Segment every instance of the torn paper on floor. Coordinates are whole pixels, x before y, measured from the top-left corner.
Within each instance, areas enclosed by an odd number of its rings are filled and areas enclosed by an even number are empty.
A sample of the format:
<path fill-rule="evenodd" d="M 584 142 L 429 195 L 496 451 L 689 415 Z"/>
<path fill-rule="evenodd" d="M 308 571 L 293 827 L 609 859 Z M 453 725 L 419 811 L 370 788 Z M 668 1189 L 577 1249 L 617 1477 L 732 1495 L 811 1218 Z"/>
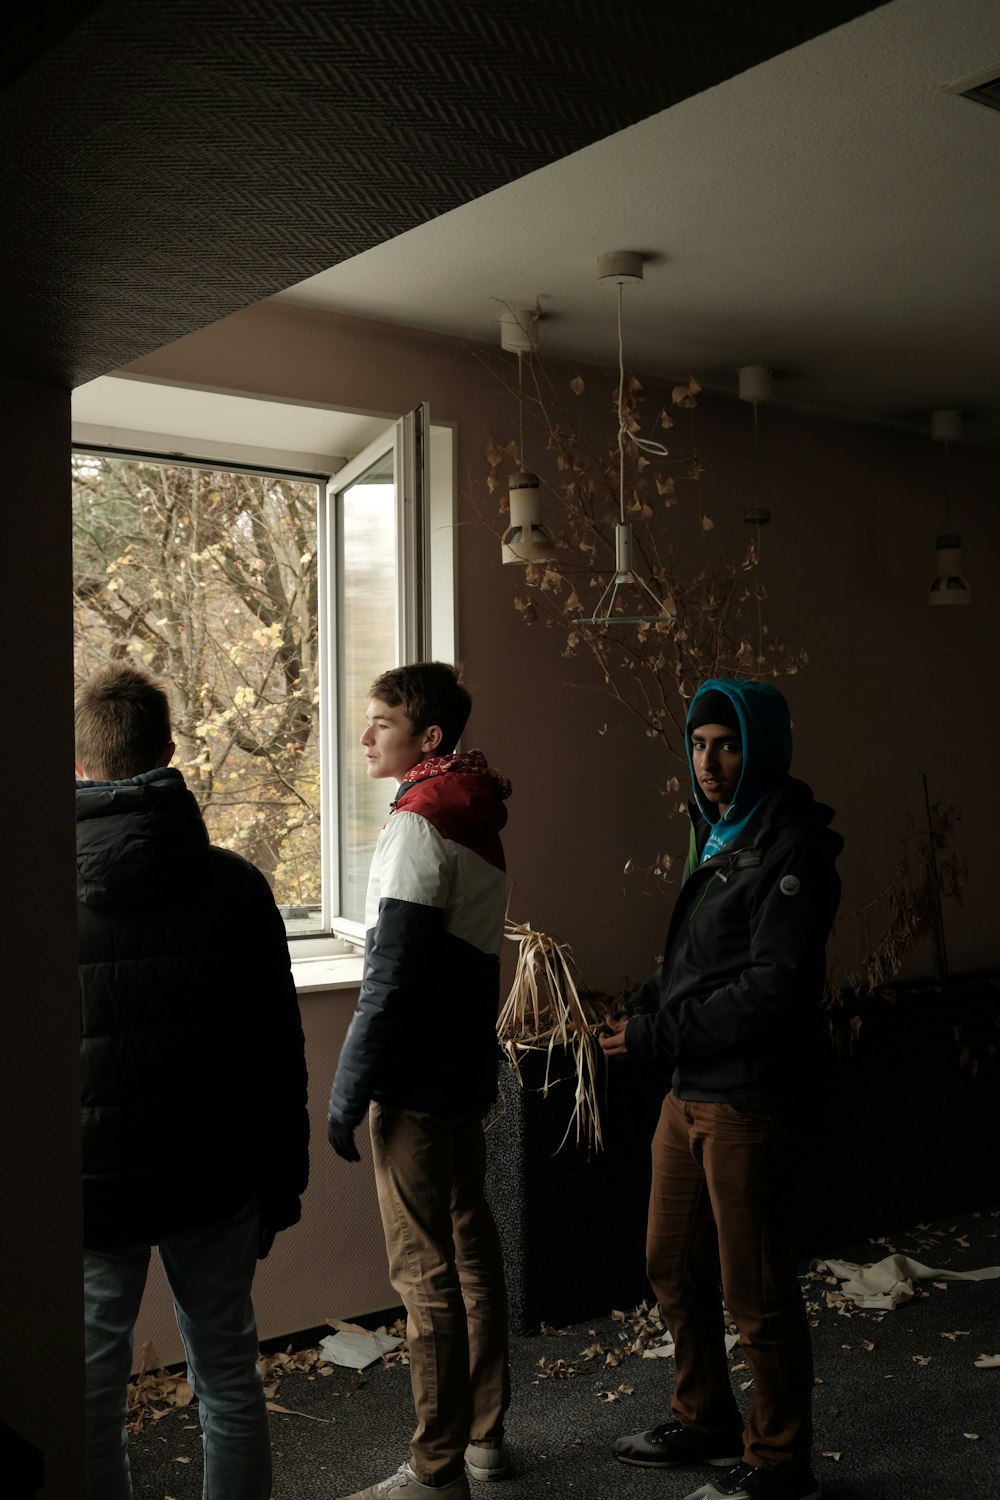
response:
<path fill-rule="evenodd" d="M 402 1341 L 399 1337 L 379 1333 L 338 1331 L 335 1335 L 326 1335 L 320 1342 L 319 1347 L 324 1357 L 336 1365 L 357 1369 L 362 1369 L 375 1362 L 385 1354 L 398 1347 Z"/>
<path fill-rule="evenodd" d="M 990 1267 L 964 1271 L 931 1268 L 898 1252 L 873 1265 L 859 1266 L 848 1262 L 826 1259 L 824 1263 L 834 1275 L 845 1283 L 839 1290 L 860 1308 L 891 1309 L 913 1298 L 913 1280 L 968 1280 L 975 1281 L 1000 1278 L 1000 1267 Z"/>
<path fill-rule="evenodd" d="M 646 1347 L 642 1352 L 642 1357 L 648 1359 L 674 1356 L 675 1346 L 673 1339 L 668 1335 L 660 1342 Z M 739 1341 L 738 1334 L 725 1334 L 725 1346 L 727 1354 Z"/>

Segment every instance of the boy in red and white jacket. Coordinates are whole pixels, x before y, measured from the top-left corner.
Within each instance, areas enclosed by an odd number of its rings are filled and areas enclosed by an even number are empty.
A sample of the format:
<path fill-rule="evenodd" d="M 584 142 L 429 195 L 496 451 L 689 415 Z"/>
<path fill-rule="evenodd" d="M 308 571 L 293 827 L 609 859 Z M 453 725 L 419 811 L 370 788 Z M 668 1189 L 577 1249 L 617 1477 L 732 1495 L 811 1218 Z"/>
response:
<path fill-rule="evenodd" d="M 406 1306 L 412 1387 L 417 1418 L 408 1462 L 390 1479 L 356 1492 L 344 1500 L 468 1500 L 468 1478 L 502 1478 L 509 1470 L 502 1428 L 509 1397 L 506 1294 L 498 1235 L 484 1195 L 485 1147 L 482 1122 L 496 1095 L 499 962 L 506 904 L 506 876 L 501 840 L 511 784 L 476 751 L 451 754 L 471 711 L 471 699 L 450 664 L 419 663 L 387 671 L 372 684 L 363 739 L 369 777 L 394 779 L 400 786 L 375 848 L 367 892 L 365 969 L 359 998 L 333 1081 L 328 1112 L 330 1145 L 347 1161 L 359 1160 L 353 1131 L 368 1112 L 376 1180 L 392 1283 Z"/>

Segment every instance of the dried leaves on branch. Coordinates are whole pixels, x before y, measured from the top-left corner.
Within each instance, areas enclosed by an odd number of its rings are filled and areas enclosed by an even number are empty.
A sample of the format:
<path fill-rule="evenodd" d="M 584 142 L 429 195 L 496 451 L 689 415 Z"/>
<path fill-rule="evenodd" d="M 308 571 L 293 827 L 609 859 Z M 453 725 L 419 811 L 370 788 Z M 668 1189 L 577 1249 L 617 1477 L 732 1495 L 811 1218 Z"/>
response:
<path fill-rule="evenodd" d="M 758 529 L 748 543 L 725 536 L 704 509 L 704 463 L 696 442 L 695 413 L 700 385 L 693 379 L 674 388 L 670 402 L 643 428 L 643 387 L 634 377 L 624 385 L 622 396 L 623 461 L 614 429 L 606 447 L 593 443 L 569 405 L 585 393 L 581 377 L 571 380 L 565 400 L 554 387 L 536 353 L 524 357 L 517 390 L 507 381 L 521 433 L 528 425 L 528 440 L 490 438 L 485 451 L 488 489 L 501 495 L 500 510 L 506 509 L 505 473 L 523 465 L 536 471 L 552 501 L 545 518 L 555 522 L 557 552 L 545 565 L 527 565 L 513 604 L 527 624 L 539 620 L 564 635 L 564 656 L 588 653 L 598 666 L 608 693 L 675 757 L 684 761 L 683 729 L 688 701 L 703 679 L 720 676 L 776 677 L 795 673 L 808 657 L 770 634 L 764 615 L 766 591 L 761 575 Z M 642 624 L 586 624 L 616 567 L 615 528 L 620 519 L 632 526 L 634 568 L 662 603 L 662 616 Z M 649 598 L 629 601 L 625 590 L 616 596 L 614 614 L 651 613 Z M 668 453 L 661 440 L 674 425 L 674 412 L 683 423 L 683 435 Z M 612 425 L 618 427 L 618 386 L 611 391 Z"/>
<path fill-rule="evenodd" d="M 968 864 L 956 845 L 956 832 L 961 816 L 958 808 L 939 800 L 931 804 L 929 826 L 921 831 L 912 824 L 902 846 L 902 853 L 892 880 L 875 898 L 856 911 L 842 915 L 835 929 L 839 951 L 847 955 L 840 965 L 832 966 L 828 981 L 827 1001 L 830 1006 L 842 1006 L 850 999 L 872 995 L 899 972 L 905 960 L 925 937 L 933 935 L 940 965 L 943 952 L 941 904 L 946 898 L 960 902 Z"/>
<path fill-rule="evenodd" d="M 135 661 L 163 678 L 170 692 L 176 759 L 208 822 L 213 841 L 241 853 L 265 873 L 281 902 L 319 901 L 319 784 L 316 485 L 305 481 L 199 468 L 175 462 L 80 454 L 73 463 L 73 573 L 76 680 L 81 681 L 110 659 Z"/>

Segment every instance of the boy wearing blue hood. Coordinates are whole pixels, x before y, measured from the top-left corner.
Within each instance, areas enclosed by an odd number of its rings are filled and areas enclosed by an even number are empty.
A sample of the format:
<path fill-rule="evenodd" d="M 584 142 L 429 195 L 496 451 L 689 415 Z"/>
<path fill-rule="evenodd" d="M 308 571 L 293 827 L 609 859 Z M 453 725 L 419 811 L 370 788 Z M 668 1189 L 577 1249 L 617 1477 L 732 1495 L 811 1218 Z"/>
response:
<path fill-rule="evenodd" d="M 641 1058 L 671 1080 L 653 1142 L 647 1253 L 648 1277 L 676 1344 L 672 1420 L 616 1440 L 613 1451 L 621 1461 L 655 1468 L 704 1463 L 724 1471 L 686 1500 L 817 1500 L 822 1490 L 810 1467 L 813 1370 L 809 1330 L 797 1273 L 798 1203 L 811 1099 L 815 1093 L 819 1006 L 825 975 L 825 947 L 841 893 L 834 862 L 843 842 L 829 827 L 833 810 L 816 802 L 808 785 L 790 777 L 791 729 L 785 697 L 768 682 L 712 679 L 694 694 L 685 732 L 694 794 L 688 872 L 670 921 L 662 964 L 631 999 L 632 1016 L 600 1039 L 606 1054 Z M 725 1347 L 720 1285 L 753 1377 L 751 1404 L 745 1426 L 733 1395 Z"/>

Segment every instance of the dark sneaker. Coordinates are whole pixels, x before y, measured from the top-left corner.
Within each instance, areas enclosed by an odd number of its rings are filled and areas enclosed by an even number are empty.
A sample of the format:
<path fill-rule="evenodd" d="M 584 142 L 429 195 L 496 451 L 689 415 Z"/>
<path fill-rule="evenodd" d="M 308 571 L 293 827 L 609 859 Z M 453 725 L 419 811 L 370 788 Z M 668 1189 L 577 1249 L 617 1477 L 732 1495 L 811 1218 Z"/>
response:
<path fill-rule="evenodd" d="M 707 1436 L 685 1427 L 679 1421 L 671 1420 L 648 1430 L 620 1437 L 611 1445 L 614 1456 L 621 1461 L 639 1466 L 664 1468 L 700 1464 L 729 1468 L 738 1463 L 743 1451 L 742 1432 L 712 1436 Z"/>
<path fill-rule="evenodd" d="M 741 1462 L 724 1474 L 712 1480 L 687 1496 L 684 1500 L 820 1500 L 822 1492 L 821 1485 L 810 1469 L 797 1465 L 783 1465 L 773 1468 L 754 1467 Z"/>

